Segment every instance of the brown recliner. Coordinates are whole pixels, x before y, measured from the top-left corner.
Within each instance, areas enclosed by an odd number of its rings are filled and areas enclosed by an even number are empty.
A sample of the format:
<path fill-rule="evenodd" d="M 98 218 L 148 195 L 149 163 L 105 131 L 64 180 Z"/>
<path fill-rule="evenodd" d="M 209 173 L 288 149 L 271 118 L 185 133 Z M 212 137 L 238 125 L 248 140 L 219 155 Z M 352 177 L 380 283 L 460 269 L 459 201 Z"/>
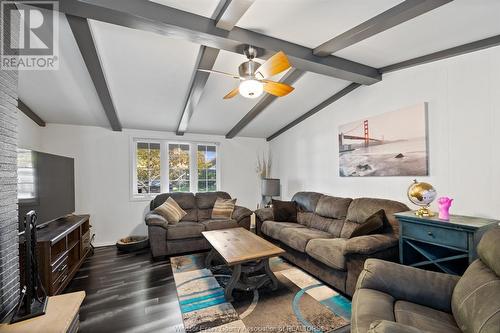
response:
<path fill-rule="evenodd" d="M 236 206 L 233 212 L 231 219 L 225 220 L 215 220 L 211 219 L 211 215 L 213 207 L 217 198 L 231 199 L 231 197 L 227 192 L 218 191 L 220 192 L 180 193 L 165 193 L 157 195 L 150 203 L 150 211 L 145 217 L 145 221 L 148 226 L 148 232 L 151 250 L 153 257 L 157 257 L 176 254 L 210 249 L 210 246 L 202 234 L 203 231 L 242 227 L 250 230 L 250 217 L 253 212 L 244 207 Z M 153 212 L 154 209 L 164 203 L 168 197 L 172 197 L 187 214 L 176 224 L 170 224 L 161 216 Z"/>
<path fill-rule="evenodd" d="M 352 304 L 352 333 L 406 333 L 439 333 L 443 332 L 460 333 L 500 333 L 500 228 L 496 227 L 484 234 L 477 248 L 479 258 L 470 265 L 462 277 L 429 271 L 374 259 L 367 260 L 358 281 Z"/>

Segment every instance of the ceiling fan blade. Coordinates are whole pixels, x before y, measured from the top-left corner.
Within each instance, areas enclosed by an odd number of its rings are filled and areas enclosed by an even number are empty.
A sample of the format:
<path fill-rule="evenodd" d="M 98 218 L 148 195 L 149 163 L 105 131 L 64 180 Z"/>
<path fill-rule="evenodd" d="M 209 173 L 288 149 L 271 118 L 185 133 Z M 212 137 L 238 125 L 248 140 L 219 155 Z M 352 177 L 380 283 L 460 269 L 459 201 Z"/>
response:
<path fill-rule="evenodd" d="M 294 90 L 294 87 L 291 86 L 287 84 L 267 80 L 263 80 L 264 84 L 264 91 L 275 96 L 276 96 L 280 97 L 285 96 Z"/>
<path fill-rule="evenodd" d="M 240 79 L 241 78 L 237 75 L 223 72 L 215 70 L 199 69 L 196 70 L 209 73 L 212 73 L 222 75 L 228 76 L 236 79 Z"/>
<path fill-rule="evenodd" d="M 283 51 L 280 51 L 274 55 L 270 58 L 263 64 L 260 66 L 256 72 L 256 75 L 260 75 L 262 79 L 266 79 L 284 71 L 291 67 L 291 66 L 287 57 Z"/>
<path fill-rule="evenodd" d="M 228 99 L 232 98 L 238 94 L 239 92 L 239 87 L 237 87 L 235 88 L 228 93 L 228 94 L 223 97 L 223 99 Z"/>

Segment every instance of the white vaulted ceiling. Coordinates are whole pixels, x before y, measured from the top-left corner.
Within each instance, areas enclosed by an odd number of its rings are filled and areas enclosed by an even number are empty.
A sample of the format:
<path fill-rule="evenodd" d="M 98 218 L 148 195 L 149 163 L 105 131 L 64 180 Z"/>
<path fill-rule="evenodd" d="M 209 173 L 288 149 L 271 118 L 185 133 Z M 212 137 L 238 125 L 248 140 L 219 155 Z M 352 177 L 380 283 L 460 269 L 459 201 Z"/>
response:
<path fill-rule="evenodd" d="M 118 118 L 124 128 L 169 131 L 175 131 L 184 108 L 195 69 L 200 45 L 186 40 L 89 20 L 93 38 Z M 337 52 L 335 55 L 377 68 L 459 45 L 500 34 L 500 0 L 456 0 Z M 238 22 L 236 26 L 311 48 L 315 47 L 402 2 L 402 0 L 256 0 Z M 60 69 L 56 71 L 19 71 L 19 94 L 21 99 L 46 122 L 110 127 L 93 84 L 65 16 L 60 13 Z M 290 95 L 276 99 L 237 135 L 266 138 L 348 85 L 347 81 L 307 72 L 294 85 L 295 89 Z M 189 122 L 186 132 L 225 135 L 256 105 L 259 99 L 246 99 L 240 96 L 225 101 L 221 98 L 239 83 L 227 77 L 211 74 Z M 150 0 L 161 6 L 168 6 L 209 18 L 220 8 L 221 0 Z M 242 55 L 221 50 L 213 68 L 217 70 L 236 74 L 239 64 L 247 59 Z"/>
<path fill-rule="evenodd" d="M 175 131 L 179 120 L 180 112 L 184 105 L 197 58 L 198 45 L 177 39 L 172 39 L 152 33 L 122 27 L 96 21 L 91 21 L 91 28 L 109 89 L 123 127 L 126 128 Z"/>
<path fill-rule="evenodd" d="M 378 68 L 399 62 L 482 39 L 500 34 L 500 0 L 456 0 L 441 7 L 358 43 L 336 53 L 339 56 Z"/>
<path fill-rule="evenodd" d="M 107 119 L 75 40 L 65 16 L 60 13 L 59 18 L 59 33 L 60 37 L 59 46 L 59 70 L 34 71 L 28 70 L 19 71 L 19 82 L 18 87 L 20 99 L 46 122 L 94 126 L 109 127 Z"/>
<path fill-rule="evenodd" d="M 262 33 L 277 38 L 285 40 L 301 45 L 313 48 L 334 37 L 396 5 L 403 0 L 334 0 L 257 0 L 244 15 L 238 23 L 239 27 Z"/>

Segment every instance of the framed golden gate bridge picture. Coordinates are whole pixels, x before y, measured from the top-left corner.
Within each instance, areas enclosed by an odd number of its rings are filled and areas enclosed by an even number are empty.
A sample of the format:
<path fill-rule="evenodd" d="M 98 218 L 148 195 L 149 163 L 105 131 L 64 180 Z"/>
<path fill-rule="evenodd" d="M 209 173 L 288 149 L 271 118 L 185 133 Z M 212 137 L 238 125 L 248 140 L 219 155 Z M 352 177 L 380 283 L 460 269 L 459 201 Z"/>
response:
<path fill-rule="evenodd" d="M 365 118 L 339 126 L 338 140 L 339 148 L 339 170 L 340 176 L 347 177 L 379 176 L 427 176 L 429 172 L 428 161 L 427 103 L 421 103 L 410 107 Z"/>

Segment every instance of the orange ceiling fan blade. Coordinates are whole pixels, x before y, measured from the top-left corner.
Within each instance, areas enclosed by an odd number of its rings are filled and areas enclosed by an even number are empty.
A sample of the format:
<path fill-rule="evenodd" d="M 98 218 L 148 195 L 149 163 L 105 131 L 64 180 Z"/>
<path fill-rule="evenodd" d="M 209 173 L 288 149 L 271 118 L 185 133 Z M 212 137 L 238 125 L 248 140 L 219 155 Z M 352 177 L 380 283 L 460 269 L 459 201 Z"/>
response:
<path fill-rule="evenodd" d="M 287 95 L 295 89 L 291 86 L 287 84 L 278 82 L 263 80 L 264 84 L 264 91 L 275 96 L 281 97 Z"/>
<path fill-rule="evenodd" d="M 228 94 L 223 97 L 223 99 L 228 99 L 232 98 L 238 94 L 239 92 L 239 87 L 238 87 L 236 88 L 235 88 L 228 93 Z"/>
<path fill-rule="evenodd" d="M 291 66 L 287 57 L 283 51 L 280 51 L 274 55 L 258 68 L 256 72 L 257 78 L 265 79 L 273 76 L 286 70 L 291 67 Z"/>
<path fill-rule="evenodd" d="M 223 75 L 237 79 L 239 79 L 241 78 L 237 75 L 224 72 L 215 70 L 202 69 L 198 69 L 196 70 L 209 73 L 220 74 L 218 75 Z"/>

